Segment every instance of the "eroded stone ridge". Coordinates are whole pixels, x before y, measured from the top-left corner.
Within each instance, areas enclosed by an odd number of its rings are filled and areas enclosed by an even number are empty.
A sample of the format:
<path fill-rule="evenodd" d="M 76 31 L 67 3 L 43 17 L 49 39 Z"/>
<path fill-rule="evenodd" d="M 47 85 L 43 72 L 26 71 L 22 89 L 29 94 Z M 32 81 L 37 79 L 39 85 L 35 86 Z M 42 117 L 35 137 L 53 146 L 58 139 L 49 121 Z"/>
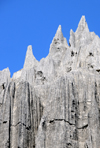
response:
<path fill-rule="evenodd" d="M 67 41 L 64 37 L 62 32 L 61 25 L 59 26 L 50 46 L 49 54 L 39 62 L 36 60 L 32 52 L 32 45 L 28 46 L 24 65 L 22 69 L 14 74 L 12 78 L 10 78 L 10 73 L 8 68 L 0 72 L 0 148 L 100 148 L 100 39 L 94 32 L 90 32 L 84 16 L 82 16 L 77 29 L 76 32 L 70 31 L 69 45 L 68 46 Z"/>

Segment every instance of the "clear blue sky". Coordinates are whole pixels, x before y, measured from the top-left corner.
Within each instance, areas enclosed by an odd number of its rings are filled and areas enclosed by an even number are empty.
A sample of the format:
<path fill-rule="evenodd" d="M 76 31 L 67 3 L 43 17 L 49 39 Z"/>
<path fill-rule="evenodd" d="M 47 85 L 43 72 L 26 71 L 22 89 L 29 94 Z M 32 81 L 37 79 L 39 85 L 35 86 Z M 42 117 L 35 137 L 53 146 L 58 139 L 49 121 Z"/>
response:
<path fill-rule="evenodd" d="M 33 49 L 33 53 L 36 59 L 39 60 L 42 58 L 47 56 L 49 52 L 49 48 L 53 38 L 59 25 L 61 25 L 63 34 L 67 39 L 69 43 L 69 39 L 70 29 L 74 29 L 72 30 L 75 31 L 78 25 L 80 19 L 82 15 L 85 15 L 89 28 L 90 31 L 94 31 L 100 38 L 100 0 L 46 0 L 0 0 L 0 70 L 2 70 L 7 67 L 9 67 L 11 74 L 11 75 L 15 72 L 23 68 L 27 47 L 28 45 L 32 45 Z"/>

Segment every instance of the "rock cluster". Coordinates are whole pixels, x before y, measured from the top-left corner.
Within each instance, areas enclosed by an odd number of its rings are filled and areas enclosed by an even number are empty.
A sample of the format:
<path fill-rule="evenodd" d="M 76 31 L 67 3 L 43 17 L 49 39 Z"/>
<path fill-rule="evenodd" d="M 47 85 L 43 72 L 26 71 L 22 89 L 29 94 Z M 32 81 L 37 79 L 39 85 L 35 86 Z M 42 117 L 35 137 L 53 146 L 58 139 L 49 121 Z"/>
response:
<path fill-rule="evenodd" d="M 50 50 L 48 56 L 42 59 L 39 63 L 33 55 L 32 50 L 32 46 L 28 46 L 25 62 L 22 70 L 15 73 L 11 79 L 10 77 L 10 73 L 8 68 L 0 72 L 0 148 L 100 148 L 100 38 L 93 32 L 89 32 L 88 26 L 84 16 L 82 16 L 75 34 L 71 29 L 70 34 L 69 46 L 67 43 L 67 40 L 63 36 L 61 29 L 61 26 L 59 26 L 50 46 Z"/>

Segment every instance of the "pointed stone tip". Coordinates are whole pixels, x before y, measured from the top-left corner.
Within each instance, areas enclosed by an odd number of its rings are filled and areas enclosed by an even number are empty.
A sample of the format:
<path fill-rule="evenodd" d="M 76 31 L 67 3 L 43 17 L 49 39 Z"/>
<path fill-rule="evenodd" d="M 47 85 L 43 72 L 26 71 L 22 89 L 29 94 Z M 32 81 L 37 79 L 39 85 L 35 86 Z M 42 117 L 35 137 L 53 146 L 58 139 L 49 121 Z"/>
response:
<path fill-rule="evenodd" d="M 26 56 L 34 55 L 33 54 L 32 49 L 32 45 L 29 45 L 27 48 Z"/>
<path fill-rule="evenodd" d="M 27 50 L 32 50 L 32 45 L 29 45 L 27 48 Z"/>
<path fill-rule="evenodd" d="M 59 25 L 57 30 L 56 33 L 56 34 L 61 33 L 62 33 L 62 29 L 61 25 Z"/>
<path fill-rule="evenodd" d="M 86 21 L 85 15 L 82 15 L 81 19 L 82 21 Z"/>
<path fill-rule="evenodd" d="M 32 45 L 29 45 L 27 48 L 27 50 L 24 64 L 24 68 L 28 69 L 34 67 L 35 64 L 37 64 L 37 60 L 35 58 L 33 54 L 32 47 Z"/>
<path fill-rule="evenodd" d="M 58 27 L 59 30 L 62 30 L 62 28 L 60 24 Z"/>
<path fill-rule="evenodd" d="M 86 23 L 86 19 L 84 15 L 83 15 L 80 20 L 79 25 L 85 25 Z"/>
<path fill-rule="evenodd" d="M 80 20 L 78 26 L 77 31 L 76 29 L 76 33 L 78 31 L 83 31 L 86 27 L 88 30 L 88 26 L 86 20 L 85 15 L 83 15 Z"/>
<path fill-rule="evenodd" d="M 70 33 L 71 34 L 75 33 L 74 32 L 71 28 Z"/>
<path fill-rule="evenodd" d="M 59 25 L 54 38 L 57 38 L 61 40 L 63 39 L 62 29 L 61 25 Z"/>
<path fill-rule="evenodd" d="M 84 15 L 83 15 L 80 20 L 79 25 L 85 25 L 86 24 L 86 20 Z"/>

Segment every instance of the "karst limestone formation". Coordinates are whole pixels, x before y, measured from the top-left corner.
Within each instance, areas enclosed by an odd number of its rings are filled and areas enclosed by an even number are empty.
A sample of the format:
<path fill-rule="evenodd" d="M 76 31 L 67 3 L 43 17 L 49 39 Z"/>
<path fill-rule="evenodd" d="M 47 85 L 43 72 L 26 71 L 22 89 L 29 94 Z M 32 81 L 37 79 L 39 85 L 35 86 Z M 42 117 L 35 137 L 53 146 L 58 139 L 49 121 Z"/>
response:
<path fill-rule="evenodd" d="M 84 16 L 82 16 L 77 29 L 76 32 L 70 31 L 70 35 L 69 44 L 67 42 L 66 38 L 64 38 L 62 33 L 61 26 L 59 26 L 50 46 L 49 53 L 47 57 L 40 60 L 40 62 L 36 60 L 32 52 L 32 45 L 28 46 L 26 54 L 25 62 L 23 68 L 19 71 L 13 74 L 12 79 L 10 76 L 10 72 L 8 68 L 0 72 L 0 148 L 100 148 L 100 39 L 94 32 L 90 32 Z"/>

